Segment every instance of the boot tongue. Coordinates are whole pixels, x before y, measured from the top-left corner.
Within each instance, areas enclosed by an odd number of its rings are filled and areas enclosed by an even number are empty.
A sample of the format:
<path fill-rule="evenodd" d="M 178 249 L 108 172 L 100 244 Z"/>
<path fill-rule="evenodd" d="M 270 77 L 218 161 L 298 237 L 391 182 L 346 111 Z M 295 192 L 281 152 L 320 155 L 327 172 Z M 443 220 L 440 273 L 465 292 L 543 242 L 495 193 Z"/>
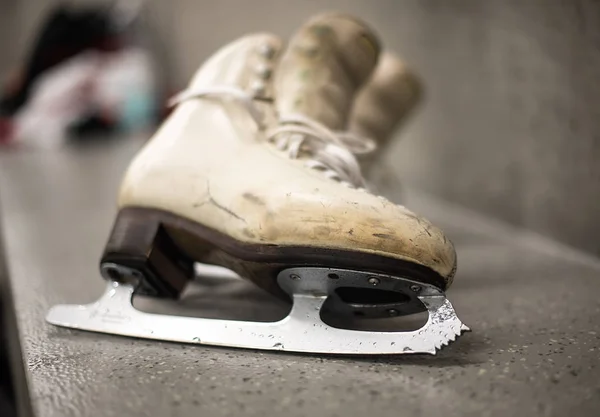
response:
<path fill-rule="evenodd" d="M 377 63 L 379 52 L 379 43 L 376 35 L 363 23 L 351 17 L 339 14 L 319 15 L 308 22 L 293 36 L 278 65 L 274 81 L 276 108 L 280 115 L 299 114 L 312 118 L 333 130 L 345 130 L 354 97 L 357 91 L 369 77 Z"/>

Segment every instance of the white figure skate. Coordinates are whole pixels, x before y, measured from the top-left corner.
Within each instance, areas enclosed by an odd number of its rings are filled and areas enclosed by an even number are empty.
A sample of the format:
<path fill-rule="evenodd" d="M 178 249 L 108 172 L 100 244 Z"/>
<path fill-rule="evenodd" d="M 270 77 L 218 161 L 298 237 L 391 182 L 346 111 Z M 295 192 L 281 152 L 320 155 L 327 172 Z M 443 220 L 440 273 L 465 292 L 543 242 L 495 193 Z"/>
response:
<path fill-rule="evenodd" d="M 405 208 L 367 192 L 355 155 L 374 150 L 374 142 L 345 133 L 354 96 L 377 65 L 379 46 L 375 35 L 362 23 L 350 17 L 330 14 L 316 17 L 303 26 L 284 50 L 279 39 L 269 34 L 249 35 L 222 48 L 201 67 L 186 91 L 177 97 L 175 111 L 129 165 L 119 195 L 119 212 L 101 262 L 101 270 L 109 286 L 98 302 L 83 306 L 56 306 L 48 313 L 47 321 L 60 326 L 151 339 L 257 349 L 343 354 L 434 353 L 466 330 L 443 293 L 451 284 L 457 266 L 454 246 L 437 227 Z M 134 294 L 177 298 L 194 276 L 194 262 L 226 267 L 272 294 L 294 303 L 287 318 L 270 323 L 169 316 L 138 311 L 132 304 Z M 320 317 L 325 301 L 333 312 L 377 318 L 429 311 L 427 323 L 417 331 L 395 332 L 350 330 L 327 325 Z"/>

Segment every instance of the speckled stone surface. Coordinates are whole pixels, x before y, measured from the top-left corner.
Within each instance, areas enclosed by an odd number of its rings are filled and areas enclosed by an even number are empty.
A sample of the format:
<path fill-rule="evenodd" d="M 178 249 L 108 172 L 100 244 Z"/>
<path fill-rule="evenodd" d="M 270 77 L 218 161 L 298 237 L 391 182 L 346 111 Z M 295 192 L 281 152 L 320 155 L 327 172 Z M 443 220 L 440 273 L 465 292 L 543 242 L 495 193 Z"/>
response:
<path fill-rule="evenodd" d="M 114 216 L 114 198 L 121 174 L 138 145 L 132 141 L 52 152 L 0 153 L 0 199 L 18 318 L 30 377 L 33 400 L 40 417 L 101 416 L 287 416 L 457 416 L 597 416 L 600 405 L 600 263 L 483 220 L 451 207 L 444 207 L 414 193 L 405 196 L 408 206 L 423 212 L 446 229 L 458 248 L 459 268 L 455 284 L 448 293 L 461 318 L 474 330 L 435 356 L 355 358 L 269 353 L 157 342 L 59 329 L 43 322 L 47 308 L 56 303 L 81 303 L 93 301 L 104 288 L 96 267 Z M 261 300 L 265 310 L 276 307 L 237 284 L 211 284 L 191 304 L 209 300 L 207 315 L 216 313 L 215 300 L 222 298 L 232 314 L 256 310 L 251 299 Z"/>

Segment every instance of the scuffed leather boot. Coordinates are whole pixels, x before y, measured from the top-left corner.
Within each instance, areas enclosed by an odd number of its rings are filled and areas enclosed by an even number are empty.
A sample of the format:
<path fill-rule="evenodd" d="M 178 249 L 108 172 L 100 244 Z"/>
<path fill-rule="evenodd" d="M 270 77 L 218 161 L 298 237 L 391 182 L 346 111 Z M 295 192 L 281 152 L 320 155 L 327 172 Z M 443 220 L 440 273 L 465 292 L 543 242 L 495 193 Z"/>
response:
<path fill-rule="evenodd" d="M 344 16 L 327 15 L 310 21 L 294 37 L 278 63 L 280 41 L 269 35 L 249 36 L 227 46 L 205 63 L 194 78 L 183 101 L 131 164 L 124 179 L 119 197 L 119 216 L 102 262 L 142 264 L 146 270 L 148 290 L 161 295 L 177 296 L 190 278 L 192 260 L 226 266 L 272 292 L 280 291 L 274 276 L 284 267 L 307 265 L 379 271 L 398 276 L 407 276 L 445 289 L 451 283 L 457 260 L 453 246 L 438 228 L 406 209 L 365 191 L 357 162 L 332 130 L 343 130 L 347 122 L 353 97 L 378 63 L 378 42 L 374 34 L 360 22 Z M 273 95 L 279 123 L 273 135 L 261 122 L 259 100 Z M 163 263 L 154 263 L 152 256 L 164 243 Z M 267 77 L 273 70 L 274 81 Z"/>

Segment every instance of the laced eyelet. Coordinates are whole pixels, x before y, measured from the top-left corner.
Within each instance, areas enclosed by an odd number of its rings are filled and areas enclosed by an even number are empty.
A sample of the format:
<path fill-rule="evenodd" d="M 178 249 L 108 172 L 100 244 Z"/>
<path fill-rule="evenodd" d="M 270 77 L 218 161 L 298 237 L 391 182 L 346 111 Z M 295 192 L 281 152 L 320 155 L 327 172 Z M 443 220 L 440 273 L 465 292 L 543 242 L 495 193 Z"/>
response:
<path fill-rule="evenodd" d="M 261 78 L 264 80 L 268 80 L 271 77 L 272 73 L 272 68 L 269 66 L 264 64 L 260 64 L 255 70 L 256 74 Z"/>
<path fill-rule="evenodd" d="M 266 86 L 264 82 L 260 80 L 255 80 L 250 87 L 252 91 L 255 96 L 261 95 L 265 92 Z"/>
<path fill-rule="evenodd" d="M 261 45 L 258 49 L 258 53 L 265 58 L 269 59 L 273 58 L 273 57 L 275 53 L 275 48 L 271 45 L 266 43 Z"/>

